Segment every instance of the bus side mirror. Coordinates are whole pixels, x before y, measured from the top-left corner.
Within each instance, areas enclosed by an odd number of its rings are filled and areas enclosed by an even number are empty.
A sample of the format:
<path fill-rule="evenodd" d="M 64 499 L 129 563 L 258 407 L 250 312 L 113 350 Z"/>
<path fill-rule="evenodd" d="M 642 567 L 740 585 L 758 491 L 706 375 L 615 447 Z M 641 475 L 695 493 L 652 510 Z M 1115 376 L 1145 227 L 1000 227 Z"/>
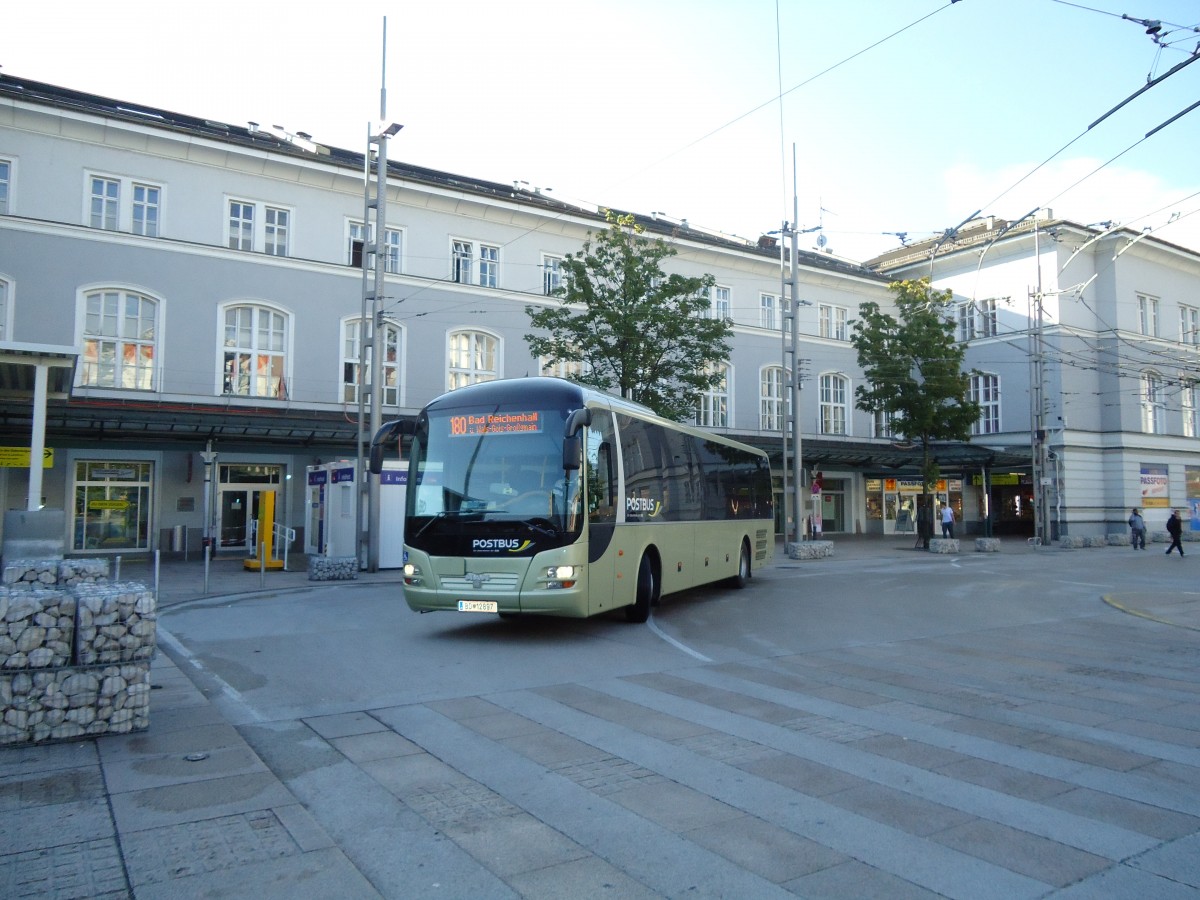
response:
<path fill-rule="evenodd" d="M 565 424 L 565 437 L 570 438 L 575 437 L 583 426 L 591 426 L 592 418 L 592 413 L 591 409 L 585 407 L 573 411 L 569 416 Z"/>
<path fill-rule="evenodd" d="M 572 412 L 565 423 L 563 451 L 563 471 L 576 471 L 581 468 L 582 440 L 580 433 L 583 427 L 590 425 L 592 420 L 592 412 L 589 408 L 583 407 Z"/>
<path fill-rule="evenodd" d="M 581 466 L 582 444 L 582 439 L 578 432 L 564 439 L 563 447 L 563 467 L 564 471 L 575 471 L 579 470 Z"/>
<path fill-rule="evenodd" d="M 400 435 L 412 435 L 416 433 L 415 421 L 410 419 L 390 422 L 381 427 L 372 438 L 369 451 L 368 470 L 373 475 L 381 474 L 383 467 L 383 461 L 384 445 Z"/>

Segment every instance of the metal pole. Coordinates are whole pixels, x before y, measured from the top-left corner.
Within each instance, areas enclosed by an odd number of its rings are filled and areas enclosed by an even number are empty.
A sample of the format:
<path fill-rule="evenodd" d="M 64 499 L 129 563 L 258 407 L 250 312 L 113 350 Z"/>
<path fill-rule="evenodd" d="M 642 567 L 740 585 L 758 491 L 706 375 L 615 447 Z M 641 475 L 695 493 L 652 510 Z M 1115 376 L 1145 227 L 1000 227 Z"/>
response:
<path fill-rule="evenodd" d="M 780 397 L 781 456 L 782 490 L 781 494 L 785 545 L 791 538 L 787 512 L 789 493 L 788 461 L 789 425 L 787 412 L 790 402 L 791 386 L 788 361 L 788 341 L 790 330 L 789 314 L 792 310 L 788 296 L 787 272 L 785 268 L 785 236 L 788 230 L 788 223 L 784 222 L 780 232 L 780 272 L 781 286 L 779 299 L 782 367 L 779 389 Z"/>
<path fill-rule="evenodd" d="M 386 16 L 383 25 L 380 103 L 380 132 L 378 136 L 375 218 L 376 225 L 373 242 L 376 249 L 371 331 L 371 384 L 370 433 L 375 435 L 382 426 L 382 377 L 384 349 L 384 330 L 382 326 L 382 299 L 384 291 L 385 254 L 379 251 L 385 246 L 387 187 L 387 144 L 390 128 L 386 121 Z M 380 548 L 380 477 L 360 470 L 359 478 L 369 478 L 368 506 L 368 571 L 377 572 L 379 568 Z"/>
<path fill-rule="evenodd" d="M 802 538 L 802 523 L 805 508 L 803 490 L 803 459 L 802 454 L 800 397 L 801 389 L 799 333 L 798 319 L 800 306 L 798 264 L 798 191 L 796 187 L 796 152 L 793 144 L 793 182 L 794 186 L 793 209 L 793 226 L 791 232 L 791 279 L 792 295 L 790 300 L 792 316 L 791 326 L 792 360 L 791 399 L 792 405 L 793 483 L 794 499 L 795 539 L 798 543 Z"/>

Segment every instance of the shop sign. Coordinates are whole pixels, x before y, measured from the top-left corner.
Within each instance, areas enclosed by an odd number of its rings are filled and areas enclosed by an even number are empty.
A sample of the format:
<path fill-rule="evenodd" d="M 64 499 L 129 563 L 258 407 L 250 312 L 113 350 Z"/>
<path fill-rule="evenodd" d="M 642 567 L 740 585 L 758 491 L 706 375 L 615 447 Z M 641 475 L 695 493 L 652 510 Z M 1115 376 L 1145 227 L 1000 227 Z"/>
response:
<path fill-rule="evenodd" d="M 30 464 L 31 451 L 30 447 L 20 447 L 0 446 L 0 468 L 29 468 Z M 52 468 L 54 463 L 54 449 L 46 447 L 43 451 L 42 464 L 43 468 Z"/>
<path fill-rule="evenodd" d="M 1140 472 L 1140 483 L 1143 508 L 1167 508 L 1169 504 L 1169 489 L 1168 470 L 1166 466 L 1161 466 L 1142 464 Z"/>
<path fill-rule="evenodd" d="M 993 486 L 1014 486 L 1020 484 L 1021 477 L 1020 473 L 997 473 L 990 476 L 989 483 Z M 977 487 L 983 485 L 983 479 L 982 475 L 972 475 L 972 484 Z"/>
<path fill-rule="evenodd" d="M 112 499 L 110 500 L 101 499 L 89 501 L 88 505 L 89 509 L 96 510 L 125 510 L 129 508 L 129 501 L 122 499 Z"/>

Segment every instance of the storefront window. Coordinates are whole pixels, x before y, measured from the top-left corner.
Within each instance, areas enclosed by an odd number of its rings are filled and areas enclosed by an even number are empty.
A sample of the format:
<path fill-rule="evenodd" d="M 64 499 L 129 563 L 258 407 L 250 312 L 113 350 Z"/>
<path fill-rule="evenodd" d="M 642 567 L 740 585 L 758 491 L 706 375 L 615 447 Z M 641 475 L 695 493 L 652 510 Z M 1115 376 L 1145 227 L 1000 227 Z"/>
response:
<path fill-rule="evenodd" d="M 80 460 L 75 464 L 75 494 L 73 528 L 73 551 L 149 550 L 150 493 L 152 485 L 152 464 L 148 462 L 126 461 L 102 461 Z"/>

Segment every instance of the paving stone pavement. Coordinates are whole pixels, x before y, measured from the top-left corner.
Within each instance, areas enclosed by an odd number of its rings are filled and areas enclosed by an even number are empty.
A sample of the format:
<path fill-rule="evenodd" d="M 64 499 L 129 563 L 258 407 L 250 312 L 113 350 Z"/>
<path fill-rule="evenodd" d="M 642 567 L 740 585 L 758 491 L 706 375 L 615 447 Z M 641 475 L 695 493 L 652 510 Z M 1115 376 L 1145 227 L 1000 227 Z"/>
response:
<path fill-rule="evenodd" d="M 1032 626 L 682 667 L 667 671 L 234 727 L 172 652 L 160 652 L 152 666 L 151 728 L 145 733 L 0 751 L 0 896 L 49 898 L 286 897 L 619 897 L 1178 898 L 1200 896 L 1200 623 L 1195 600 L 1149 593 L 1107 598 L 1128 617 L 1077 620 L 1051 634 Z M 205 594 L 194 565 L 161 567 L 160 602 L 167 607 Z M 256 590 L 257 578 L 223 562 L 208 582 L 210 597 Z M 844 555 L 869 560 L 896 547 L 840 542 Z M 290 572 L 266 589 L 277 592 L 315 589 Z M 394 572 L 367 577 L 364 591 L 395 582 Z"/>

